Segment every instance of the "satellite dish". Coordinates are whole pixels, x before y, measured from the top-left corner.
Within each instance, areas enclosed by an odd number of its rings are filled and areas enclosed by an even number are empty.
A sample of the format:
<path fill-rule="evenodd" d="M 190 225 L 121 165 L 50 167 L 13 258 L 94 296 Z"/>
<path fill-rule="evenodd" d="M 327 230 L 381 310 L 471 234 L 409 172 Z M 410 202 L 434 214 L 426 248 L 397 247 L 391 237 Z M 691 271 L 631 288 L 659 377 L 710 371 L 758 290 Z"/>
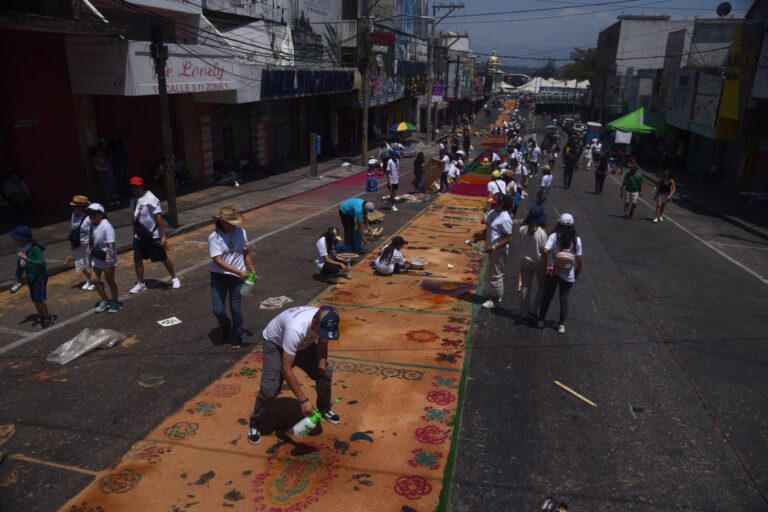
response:
<path fill-rule="evenodd" d="M 716 10 L 718 16 L 723 17 L 727 16 L 731 11 L 732 7 L 730 3 L 728 2 L 721 2 L 723 3 L 719 4 Z"/>

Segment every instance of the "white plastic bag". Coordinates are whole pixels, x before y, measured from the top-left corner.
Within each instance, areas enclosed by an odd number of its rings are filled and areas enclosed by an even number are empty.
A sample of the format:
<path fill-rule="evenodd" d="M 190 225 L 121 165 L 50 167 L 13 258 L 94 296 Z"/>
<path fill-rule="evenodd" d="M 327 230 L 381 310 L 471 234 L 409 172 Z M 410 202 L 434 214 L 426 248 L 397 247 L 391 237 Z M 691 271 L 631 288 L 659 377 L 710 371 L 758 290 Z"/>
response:
<path fill-rule="evenodd" d="M 64 365 L 82 355 L 98 347 L 107 348 L 111 348 L 126 338 L 125 334 L 109 329 L 98 329 L 92 332 L 88 328 L 84 328 L 77 336 L 61 345 L 46 357 L 46 361 Z"/>

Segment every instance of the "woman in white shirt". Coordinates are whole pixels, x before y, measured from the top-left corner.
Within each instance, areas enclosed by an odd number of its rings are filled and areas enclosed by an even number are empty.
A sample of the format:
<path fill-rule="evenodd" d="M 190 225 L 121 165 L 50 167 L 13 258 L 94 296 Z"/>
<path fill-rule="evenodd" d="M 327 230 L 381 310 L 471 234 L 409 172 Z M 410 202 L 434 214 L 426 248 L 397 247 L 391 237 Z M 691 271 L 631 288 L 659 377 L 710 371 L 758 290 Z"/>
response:
<path fill-rule="evenodd" d="M 107 218 L 104 207 L 98 203 L 91 203 L 86 210 L 90 218 L 91 226 L 89 237 L 89 254 L 96 280 L 94 284 L 101 299 L 94 312 L 99 313 L 106 311 L 113 313 L 119 312 L 122 306 L 118 299 L 118 289 L 115 279 L 115 272 L 118 261 L 117 260 L 115 230 Z M 103 274 L 110 290 L 111 301 L 107 295 L 104 285 L 101 279 Z"/>
<path fill-rule="evenodd" d="M 547 217 L 542 207 L 537 205 L 531 208 L 518 232 L 518 244 L 521 256 L 520 269 L 520 287 L 521 299 L 520 314 L 529 326 L 535 326 L 537 322 L 536 314 L 540 305 L 546 282 L 546 277 L 543 250 L 547 240 L 546 225 Z M 531 305 L 531 300 L 534 278 L 537 286 L 536 294 Z"/>
<path fill-rule="evenodd" d="M 384 247 L 379 256 L 373 263 L 374 268 L 379 274 L 390 275 L 399 273 L 407 269 L 408 264 L 408 260 L 402 255 L 401 250 L 408 242 L 399 236 L 395 236 L 389 244 Z"/>
<path fill-rule="evenodd" d="M 239 227 L 244 221 L 244 217 L 231 207 L 222 207 L 216 217 L 216 227 L 208 239 L 209 254 L 212 260 L 210 267 L 213 315 L 217 318 L 224 342 L 229 341 L 233 350 L 242 347 L 243 325 L 243 318 L 241 306 L 241 290 L 243 283 L 255 269 L 248 245 L 247 235 L 244 229 Z M 231 319 L 227 316 L 225 305 L 228 294 Z"/>
<path fill-rule="evenodd" d="M 76 195 L 72 199 L 69 204 L 73 209 L 71 216 L 71 222 L 69 239 L 72 251 L 72 258 L 77 272 L 82 273 L 86 280 L 80 289 L 90 291 L 96 290 L 92 280 L 91 270 L 86 251 L 89 245 L 90 240 L 91 222 L 86 209 L 90 202 L 86 196 Z"/>
<path fill-rule="evenodd" d="M 330 226 L 316 242 L 316 248 L 315 265 L 320 270 L 321 280 L 335 282 L 335 277 L 342 271 L 350 272 L 351 265 L 345 261 L 338 258 L 336 254 L 336 246 L 342 239 L 337 228 Z"/>

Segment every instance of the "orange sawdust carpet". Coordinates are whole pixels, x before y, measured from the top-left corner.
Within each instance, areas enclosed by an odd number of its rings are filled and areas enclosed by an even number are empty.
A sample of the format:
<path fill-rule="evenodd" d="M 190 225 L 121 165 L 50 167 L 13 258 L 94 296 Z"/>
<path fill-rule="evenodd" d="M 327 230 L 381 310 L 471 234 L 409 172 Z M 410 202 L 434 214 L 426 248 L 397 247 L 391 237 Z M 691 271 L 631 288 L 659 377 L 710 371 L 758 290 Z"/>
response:
<path fill-rule="evenodd" d="M 341 315 L 341 339 L 331 344 L 331 359 L 334 369 L 334 396 L 343 399 L 334 409 L 343 417 L 340 425 L 322 424 L 322 428 L 303 438 L 280 436 L 276 433 L 300 419 L 297 402 L 289 391 L 283 391 L 271 410 L 274 424 L 256 447 L 247 443 L 247 421 L 260 383 L 262 355 L 258 347 L 133 446 L 114 468 L 101 474 L 61 510 L 68 511 L 143 511 L 224 510 L 285 512 L 350 510 L 433 511 L 445 502 L 444 483 L 451 469 L 469 337 L 475 315 L 482 256 L 470 250 L 463 242 L 477 232 L 484 199 L 446 194 L 435 201 L 398 233 L 411 243 L 403 250 L 406 257 L 421 257 L 429 261 L 425 271 L 415 275 L 378 276 L 370 272 L 370 257 L 357 263 L 352 278 L 330 287 L 312 303 L 336 305 Z M 297 371 L 303 386 L 312 388 L 301 371 Z"/>

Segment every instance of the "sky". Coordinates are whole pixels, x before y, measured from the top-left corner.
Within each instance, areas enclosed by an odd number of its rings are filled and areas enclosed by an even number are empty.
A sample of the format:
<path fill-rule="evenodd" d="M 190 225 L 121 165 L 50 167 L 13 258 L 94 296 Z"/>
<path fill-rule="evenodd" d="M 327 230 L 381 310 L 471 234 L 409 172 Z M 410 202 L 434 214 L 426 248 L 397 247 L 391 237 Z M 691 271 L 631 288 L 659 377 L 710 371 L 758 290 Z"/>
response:
<path fill-rule="evenodd" d="M 462 0 L 466 8 L 457 11 L 438 25 L 438 29 L 469 34 L 472 47 L 482 60 L 494 47 L 502 57 L 502 65 L 540 67 L 549 55 L 558 60 L 558 66 L 566 64 L 571 50 L 575 47 L 595 47 L 599 32 L 617 21 L 617 16 L 622 14 L 669 15 L 674 19 L 692 19 L 696 17 L 716 17 L 716 7 L 722 0 L 511 0 L 504 2 L 497 0 Z M 753 0 L 731 0 L 731 17 L 743 17 Z M 439 0 L 444 3 L 457 0 Z"/>

